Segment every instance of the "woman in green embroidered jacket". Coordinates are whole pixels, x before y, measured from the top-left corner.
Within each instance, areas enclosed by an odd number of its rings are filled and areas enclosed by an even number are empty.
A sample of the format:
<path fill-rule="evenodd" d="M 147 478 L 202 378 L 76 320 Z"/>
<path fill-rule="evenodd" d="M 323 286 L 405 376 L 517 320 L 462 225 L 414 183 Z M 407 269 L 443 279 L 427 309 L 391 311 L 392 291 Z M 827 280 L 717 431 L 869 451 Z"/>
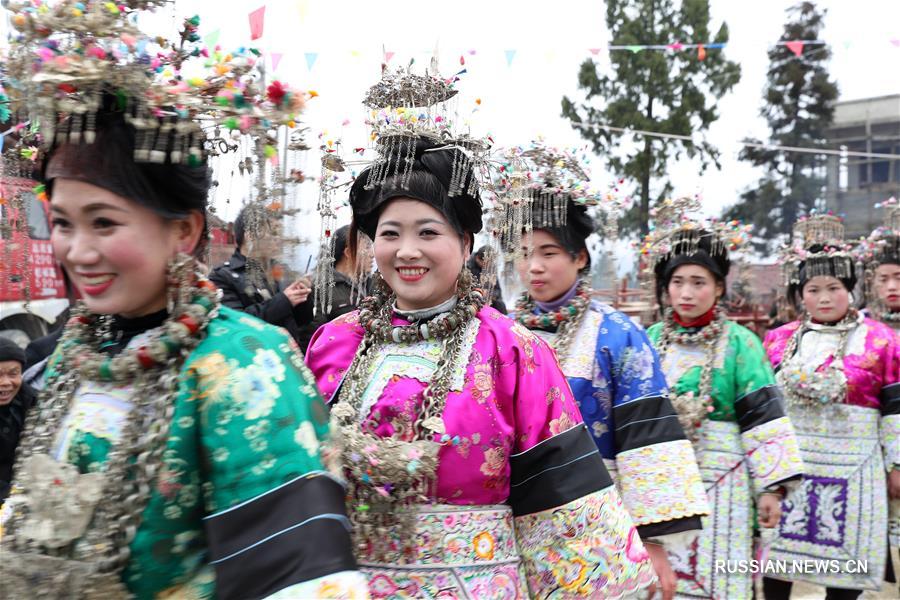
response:
<path fill-rule="evenodd" d="M 727 319 L 717 304 L 725 290 L 725 281 L 730 265 L 729 248 L 741 235 L 742 229 L 718 224 L 705 231 L 698 223 L 679 218 L 668 228 L 659 226 L 651 257 L 659 306 L 667 306 L 664 320 L 647 329 L 649 338 L 657 349 L 670 390 L 672 404 L 693 444 L 712 512 L 702 519 L 703 531 L 694 543 L 680 547 L 667 547 L 670 562 L 678 577 L 677 597 L 726 599 L 751 597 L 752 575 L 715 568 L 725 560 L 735 564 L 752 559 L 752 540 L 755 514 L 761 527 L 772 528 L 778 524 L 781 497 L 800 478 L 802 467 L 797 441 L 791 424 L 783 412 L 780 393 L 759 339 L 749 330 Z"/>
<path fill-rule="evenodd" d="M 0 580 L 11 597 L 85 598 L 156 597 L 229 598 L 365 596 L 366 588 L 352 556 L 342 485 L 323 469 L 319 447 L 327 433 L 327 411 L 293 341 L 283 330 L 219 305 L 219 292 L 198 273 L 193 258 L 205 230 L 209 174 L 204 160 L 182 165 L 170 153 L 160 162 L 140 161 L 135 132 L 111 94 L 93 116 L 92 144 L 74 135 L 75 117 L 66 119 L 43 167 L 52 210 L 52 248 L 82 297 L 49 364 L 46 389 L 29 419 L 17 459 L 13 490 L 4 513 Z M 156 136 L 174 135 L 174 130 L 160 129 Z M 163 140 L 162 147 L 175 149 L 179 144 Z"/>

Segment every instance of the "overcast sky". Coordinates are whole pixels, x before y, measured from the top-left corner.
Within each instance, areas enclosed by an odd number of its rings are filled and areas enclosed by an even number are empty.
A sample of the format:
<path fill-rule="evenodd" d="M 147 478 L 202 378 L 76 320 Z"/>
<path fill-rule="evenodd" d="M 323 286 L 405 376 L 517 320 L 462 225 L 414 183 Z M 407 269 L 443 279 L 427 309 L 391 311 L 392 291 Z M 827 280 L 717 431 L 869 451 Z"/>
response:
<path fill-rule="evenodd" d="M 175 27 L 175 12 L 181 17 L 200 14 L 202 34 L 220 30 L 219 42 L 225 49 L 249 43 L 248 12 L 266 4 L 265 36 L 254 44 L 266 52 L 284 54 L 274 75 L 300 88 L 316 90 L 320 96 L 311 102 L 304 120 L 311 129 L 310 141 L 317 146 L 317 134 L 327 130 L 326 139 L 343 139 L 345 149 L 367 145 L 361 101 L 366 89 L 379 79 L 383 48 L 394 53 L 390 66 L 405 66 L 412 58 L 421 70 L 437 49 L 442 76 L 458 72 L 462 55 L 468 72 L 459 81 L 458 122 L 470 121 L 473 133 L 491 133 L 499 146 L 525 143 L 539 135 L 554 145 L 581 145 L 585 143 L 559 113 L 562 95 L 577 96 L 577 70 L 592 48 L 602 48 L 610 42 L 605 23 L 605 3 L 597 0 L 564 0 L 550 3 L 518 0 L 471 0 L 404 2 L 377 0 L 250 0 L 179 0 L 165 18 Z M 730 26 L 730 40 L 725 55 L 741 64 L 742 80 L 719 104 L 721 119 L 712 126 L 709 138 L 722 152 L 723 169 L 698 176 L 696 164 L 684 162 L 671 167 L 677 193 L 702 193 L 705 211 L 715 215 L 735 200 L 740 192 L 758 176 L 751 168 L 737 161 L 738 141 L 746 136 L 766 136 L 765 122 L 758 116 L 768 63 L 767 48 L 780 37 L 787 7 L 794 3 L 786 0 L 712 0 L 712 32 L 724 21 Z M 900 48 L 890 40 L 900 38 L 900 0 L 822 0 L 817 4 L 828 11 L 822 37 L 832 43 L 831 74 L 839 85 L 842 100 L 900 93 Z M 315 207 L 316 183 L 309 182 L 302 185 L 303 205 Z M 604 173 L 595 159 L 593 184 L 603 187 L 616 175 Z M 240 198 L 224 206 L 221 192 L 217 200 L 224 217 L 234 217 Z M 309 175 L 318 175 L 318 158 L 313 152 L 306 160 Z M 609 64 L 606 50 L 596 56 L 601 65 Z M 310 69 L 308 53 L 318 54 Z M 507 50 L 516 50 L 508 65 Z M 345 210 L 340 220 L 350 220 Z M 482 99 L 477 112 L 475 98 Z"/>
<path fill-rule="evenodd" d="M 584 145 L 584 141 L 559 114 L 562 95 L 577 96 L 577 70 L 592 48 L 601 48 L 610 42 L 605 23 L 605 3 L 594 0 L 566 0 L 554 3 L 493 0 L 405 3 L 370 0 L 326 1 L 268 2 L 265 35 L 257 44 L 266 51 L 284 54 L 275 75 L 301 87 L 315 90 L 321 95 L 311 102 L 305 120 L 315 134 L 324 130 L 328 139 L 342 138 L 345 149 L 366 145 L 361 99 L 366 89 L 379 78 L 383 48 L 395 54 L 389 64 L 400 67 L 415 58 L 415 67 L 424 68 L 437 49 L 442 75 L 458 72 L 463 55 L 467 72 L 459 81 L 458 121 L 470 121 L 474 133 L 491 133 L 499 146 L 525 143 L 539 134 L 555 145 Z M 758 116 L 768 63 L 767 48 L 780 37 L 787 8 L 794 3 L 786 0 L 712 0 L 712 32 L 724 21 L 730 26 L 730 42 L 724 53 L 742 66 L 742 80 L 719 104 L 721 118 L 712 127 L 708 138 L 721 149 L 723 168 L 698 177 L 696 164 L 686 161 L 672 167 L 677 193 L 702 193 L 705 209 L 712 215 L 734 202 L 741 190 L 758 176 L 752 168 L 736 160 L 739 140 L 746 136 L 766 136 L 765 122 Z M 842 100 L 900 93 L 900 48 L 890 42 L 900 37 L 900 0 L 830 0 L 817 3 L 828 11 L 822 37 L 832 43 L 831 74 L 839 85 Z M 201 14 L 203 32 L 221 30 L 220 43 L 227 47 L 247 42 L 249 32 L 247 14 L 264 2 L 178 1 L 179 12 Z M 595 161 L 595 183 L 603 187 L 616 175 L 601 171 L 601 161 Z M 315 199 L 314 183 L 304 184 L 303 198 Z M 318 54 L 310 70 L 307 63 L 307 52 Z M 609 64 L 606 51 L 596 56 L 601 65 Z M 507 61 L 507 50 L 516 50 L 510 65 Z M 315 155 L 307 170 L 317 172 Z M 483 101 L 476 112 L 475 98 Z"/>

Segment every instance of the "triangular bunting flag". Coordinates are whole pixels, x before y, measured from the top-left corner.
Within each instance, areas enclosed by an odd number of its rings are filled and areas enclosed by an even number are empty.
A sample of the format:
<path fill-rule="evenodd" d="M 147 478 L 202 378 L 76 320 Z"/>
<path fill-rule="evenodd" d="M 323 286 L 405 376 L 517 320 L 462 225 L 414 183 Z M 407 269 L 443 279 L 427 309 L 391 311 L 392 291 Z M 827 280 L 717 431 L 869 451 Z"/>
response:
<path fill-rule="evenodd" d="M 900 48 L 900 38 L 896 38 L 898 39 L 892 39 L 891 42 L 894 46 Z"/>
<path fill-rule="evenodd" d="M 264 28 L 265 6 L 263 6 L 249 13 L 249 19 L 251 34 L 251 40 L 255 40 L 261 38 L 263 34 Z"/>
<path fill-rule="evenodd" d="M 801 56 L 803 51 L 804 45 L 804 41 L 789 41 L 784 45 L 792 52 L 797 56 Z"/>
<path fill-rule="evenodd" d="M 631 46 L 627 46 L 627 50 L 628 50 L 635 54 L 640 52 L 643 48 L 642 46 L 634 45 L 629 45 Z"/>
<path fill-rule="evenodd" d="M 512 65 L 511 64 L 516 53 L 516 50 L 512 49 L 513 50 L 506 50 L 505 53 L 507 65 L 508 67 Z"/>
<path fill-rule="evenodd" d="M 683 49 L 683 44 L 679 42 L 674 42 L 676 43 L 668 44 L 667 48 L 674 51 L 679 51 Z"/>
<path fill-rule="evenodd" d="M 308 70 L 311 70 L 317 59 L 319 53 L 313 52 L 307 52 L 305 54 Z"/>
<path fill-rule="evenodd" d="M 394 52 L 386 51 L 384 53 L 384 60 L 386 63 L 391 61 L 391 60 L 395 54 Z"/>
<path fill-rule="evenodd" d="M 270 52 L 271 67 L 273 72 L 277 70 L 279 63 L 283 56 L 283 53 Z"/>
<path fill-rule="evenodd" d="M 697 57 L 699 61 L 701 61 L 705 60 L 706 56 L 706 50 L 703 44 L 698 44 L 697 49 Z"/>
<path fill-rule="evenodd" d="M 212 50 L 218 42 L 220 35 L 221 30 L 217 29 L 204 37 L 203 40 L 206 47 Z"/>
<path fill-rule="evenodd" d="M 601 49 L 599 48 L 589 48 L 589 52 L 593 55 L 596 56 L 600 53 Z"/>

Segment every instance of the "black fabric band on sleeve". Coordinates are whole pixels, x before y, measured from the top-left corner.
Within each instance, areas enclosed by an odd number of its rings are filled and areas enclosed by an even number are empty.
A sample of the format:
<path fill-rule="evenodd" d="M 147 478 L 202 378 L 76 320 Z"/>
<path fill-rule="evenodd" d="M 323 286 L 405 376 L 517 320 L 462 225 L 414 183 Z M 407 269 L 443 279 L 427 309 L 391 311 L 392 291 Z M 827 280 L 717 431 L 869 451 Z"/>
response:
<path fill-rule="evenodd" d="M 637 526 L 636 529 L 642 540 L 650 539 L 661 536 L 686 532 L 695 530 L 699 531 L 702 527 L 701 516 L 692 516 L 668 521 Z"/>
<path fill-rule="evenodd" d="M 524 452 L 511 457 L 511 478 L 509 503 L 515 516 L 530 514 L 561 506 L 589 494 L 612 486 L 612 480 L 594 443 L 585 425 L 581 424 L 544 441 Z"/>
<path fill-rule="evenodd" d="M 760 425 L 785 416 L 781 391 L 777 385 L 768 385 L 751 392 L 738 399 L 735 403 L 735 410 L 741 434 Z"/>
<path fill-rule="evenodd" d="M 356 569 L 356 563 L 352 553 L 348 522 L 344 506 L 344 488 L 332 478 L 323 474 L 298 478 L 267 493 L 205 519 L 211 564 L 215 567 L 217 597 L 227 600 L 262 598 L 296 584 L 337 572 Z"/>
<path fill-rule="evenodd" d="M 615 444 L 617 453 L 664 442 L 685 440 L 686 436 L 678 420 L 677 415 L 668 398 L 664 396 L 650 396 L 613 407 L 613 412 L 615 427 Z"/>
<path fill-rule="evenodd" d="M 894 383 L 882 387 L 879 395 L 881 404 L 881 415 L 886 416 L 900 414 L 900 383 Z"/>

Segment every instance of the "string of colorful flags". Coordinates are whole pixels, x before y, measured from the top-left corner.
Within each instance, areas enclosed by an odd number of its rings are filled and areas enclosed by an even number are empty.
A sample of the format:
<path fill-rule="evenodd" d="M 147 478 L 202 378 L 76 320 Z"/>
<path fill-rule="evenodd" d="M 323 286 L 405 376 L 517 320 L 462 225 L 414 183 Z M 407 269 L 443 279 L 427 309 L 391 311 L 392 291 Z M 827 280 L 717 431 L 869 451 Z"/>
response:
<path fill-rule="evenodd" d="M 666 44 L 632 44 L 624 45 L 614 44 L 597 47 L 585 48 L 591 55 L 598 56 L 601 52 L 624 51 L 635 53 L 650 51 L 674 52 L 695 51 L 698 60 L 705 60 L 708 50 L 719 50 L 728 47 L 728 42 L 694 42 L 688 43 L 677 41 Z M 797 57 L 801 57 L 806 47 L 834 46 L 825 40 L 780 40 L 771 45 L 787 47 Z M 264 5 L 249 13 L 251 40 L 263 38 L 266 6 Z M 312 70 L 319 56 L 319 52 L 305 52 L 304 55 L 308 70 Z M 507 66 L 511 66 L 517 54 L 517 49 L 503 49 Z M 214 47 L 220 32 L 216 31 L 205 38 L 208 47 Z M 396 52 L 383 49 L 382 63 L 389 64 Z M 277 68 L 283 54 L 272 52 L 271 57 L 273 70 Z M 900 49 L 900 36 L 886 41 L 895 48 Z M 360 56 L 360 51 L 351 51 L 352 56 Z M 849 48 L 851 42 L 844 42 L 844 48 Z M 467 52 L 471 55 L 476 54 L 476 50 L 472 49 Z"/>

